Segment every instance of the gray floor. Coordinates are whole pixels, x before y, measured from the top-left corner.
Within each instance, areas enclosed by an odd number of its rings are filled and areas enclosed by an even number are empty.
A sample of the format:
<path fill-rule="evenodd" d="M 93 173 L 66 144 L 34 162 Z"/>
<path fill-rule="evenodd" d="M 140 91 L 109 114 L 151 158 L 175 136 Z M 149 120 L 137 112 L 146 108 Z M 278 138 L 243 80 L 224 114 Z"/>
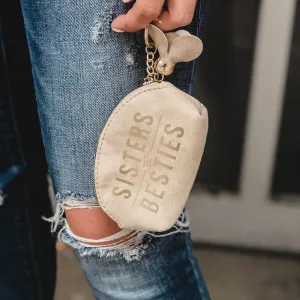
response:
<path fill-rule="evenodd" d="M 196 251 L 204 276 L 206 280 L 213 300 L 300 300 L 300 261 L 292 258 L 287 258 L 262 255 L 257 255 L 208 249 Z M 94 298 L 80 268 L 80 265 L 70 249 L 66 249 L 58 254 L 58 282 L 55 300 L 90 300 Z"/>

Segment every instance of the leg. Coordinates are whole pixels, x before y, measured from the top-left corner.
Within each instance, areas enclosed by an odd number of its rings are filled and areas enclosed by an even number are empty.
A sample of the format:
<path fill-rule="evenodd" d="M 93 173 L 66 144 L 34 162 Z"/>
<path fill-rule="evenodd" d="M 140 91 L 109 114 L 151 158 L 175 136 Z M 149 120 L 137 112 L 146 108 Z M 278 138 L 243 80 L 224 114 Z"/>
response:
<path fill-rule="evenodd" d="M 164 238 L 147 237 L 144 242 L 147 246 L 141 259 L 127 262 L 122 256 L 118 255 L 111 257 L 101 258 L 96 254 L 80 257 L 82 266 L 91 285 L 97 299 L 105 300 L 114 299 L 127 300 L 131 299 L 140 300 L 206 300 L 210 299 L 202 276 L 199 269 L 196 258 L 193 253 L 190 237 L 188 233 L 178 233 L 180 234 L 171 235 Z M 72 240 L 71 244 L 76 247 L 76 241 Z"/>
<path fill-rule="evenodd" d="M 22 5 L 31 57 L 37 100 L 48 164 L 56 192 L 57 200 L 65 207 L 67 215 L 69 210 L 94 210 L 97 205 L 93 178 L 95 154 L 99 136 L 110 114 L 121 99 L 127 94 L 141 85 L 145 76 L 145 61 L 143 32 L 132 34 L 111 32 L 110 25 L 112 19 L 126 10 L 126 5 L 118 0 L 98 1 L 92 0 L 86 1 L 76 0 L 71 3 L 59 0 L 43 1 L 22 0 Z M 110 292 L 109 297 L 118 297 L 113 294 L 112 285 L 118 273 L 117 269 L 129 264 L 133 278 L 135 269 L 143 271 L 144 265 L 153 263 L 161 249 L 161 260 L 157 261 L 161 275 L 174 283 L 180 278 L 185 278 L 185 282 L 189 282 L 190 275 L 195 274 L 190 284 L 192 299 L 201 299 L 200 288 L 204 284 L 199 274 L 197 264 L 192 255 L 189 236 L 185 233 L 179 233 L 166 238 L 152 238 L 146 233 L 139 233 L 130 237 L 124 244 L 107 247 L 103 244 L 93 247 L 84 241 L 87 236 L 75 235 L 66 227 L 61 232 L 61 239 L 77 249 L 88 278 L 93 287 L 96 296 L 101 298 L 97 291 Z M 181 89 L 190 92 L 192 87 L 191 83 L 194 70 L 194 63 L 180 65 L 171 79 Z M 188 30 L 198 33 L 201 27 L 205 1 L 199 1 L 194 20 Z M 165 291 L 158 289 L 156 293 L 148 295 L 157 299 L 166 299 L 165 294 L 171 299 L 180 299 L 171 292 L 166 281 Z M 138 285 L 132 280 L 132 285 L 136 286 L 135 297 L 124 294 L 127 299 L 135 299 L 141 291 L 142 285 Z M 99 281 L 98 273 L 105 273 L 109 264 L 111 272 Z M 173 251 L 177 253 L 175 261 L 169 259 L 168 254 Z M 119 276 L 119 280 L 121 285 L 130 279 Z M 150 285 L 154 289 L 158 279 L 154 278 Z M 92 268 L 93 260 L 97 261 L 98 269 Z M 105 290 L 101 289 L 100 284 L 107 286 Z M 88 237 L 93 240 L 98 237 Z M 118 232 L 118 228 L 111 233 Z M 89 266 L 84 265 L 89 262 Z"/>

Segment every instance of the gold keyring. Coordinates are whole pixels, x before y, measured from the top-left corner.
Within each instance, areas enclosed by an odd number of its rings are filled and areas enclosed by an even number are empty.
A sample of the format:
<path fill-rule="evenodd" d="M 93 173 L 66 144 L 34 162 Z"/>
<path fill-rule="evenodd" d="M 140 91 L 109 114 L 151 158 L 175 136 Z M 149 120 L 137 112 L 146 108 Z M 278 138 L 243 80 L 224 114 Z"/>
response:
<path fill-rule="evenodd" d="M 149 36 L 149 25 L 147 25 L 146 29 L 145 27 L 144 35 L 145 43 L 147 47 L 150 47 Z"/>

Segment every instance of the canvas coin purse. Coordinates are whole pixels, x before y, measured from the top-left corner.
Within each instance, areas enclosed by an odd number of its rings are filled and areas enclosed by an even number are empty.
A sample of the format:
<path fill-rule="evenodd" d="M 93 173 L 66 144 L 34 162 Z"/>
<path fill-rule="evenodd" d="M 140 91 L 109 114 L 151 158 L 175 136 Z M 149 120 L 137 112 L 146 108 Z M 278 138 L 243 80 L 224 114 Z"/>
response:
<path fill-rule="evenodd" d="M 163 80 L 164 76 L 171 74 L 176 63 L 189 61 L 198 57 L 202 51 L 202 43 L 200 39 L 183 30 L 165 34 L 155 26 L 149 25 L 145 32 L 145 36 L 147 56 L 147 71 L 148 75 L 143 86 L 135 90 L 125 97 L 114 110 L 100 136 L 96 157 L 95 170 L 95 184 L 97 196 L 100 205 L 109 216 L 123 229 L 160 232 L 172 227 L 180 215 L 188 198 L 196 176 L 204 149 L 208 127 L 208 119 L 207 110 L 199 101 L 175 87 L 170 83 Z M 156 49 L 160 52 L 158 60 L 154 61 Z M 148 32 L 151 37 L 154 43 L 149 43 Z"/>

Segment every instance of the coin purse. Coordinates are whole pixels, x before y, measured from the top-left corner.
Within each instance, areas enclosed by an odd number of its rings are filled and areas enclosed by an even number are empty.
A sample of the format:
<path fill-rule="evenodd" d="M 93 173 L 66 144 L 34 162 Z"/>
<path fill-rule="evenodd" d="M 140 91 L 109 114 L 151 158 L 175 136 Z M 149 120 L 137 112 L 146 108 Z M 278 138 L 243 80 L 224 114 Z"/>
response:
<path fill-rule="evenodd" d="M 200 39 L 183 30 L 166 34 L 152 24 L 145 31 L 145 37 L 147 57 L 147 76 L 142 87 L 137 88 L 125 97 L 114 110 L 100 136 L 96 155 L 95 170 L 95 185 L 97 198 L 101 207 L 121 228 L 134 230 L 159 232 L 167 230 L 172 227 L 180 215 L 187 201 L 199 167 L 205 144 L 208 127 L 208 116 L 206 108 L 196 99 L 177 88 L 169 82 L 164 81 L 164 77 L 171 74 L 177 62 L 187 62 L 196 58 L 201 54 L 203 47 Z M 159 52 L 159 58 L 155 60 L 155 51 Z M 152 38 L 153 43 L 149 41 L 148 34 Z"/>

